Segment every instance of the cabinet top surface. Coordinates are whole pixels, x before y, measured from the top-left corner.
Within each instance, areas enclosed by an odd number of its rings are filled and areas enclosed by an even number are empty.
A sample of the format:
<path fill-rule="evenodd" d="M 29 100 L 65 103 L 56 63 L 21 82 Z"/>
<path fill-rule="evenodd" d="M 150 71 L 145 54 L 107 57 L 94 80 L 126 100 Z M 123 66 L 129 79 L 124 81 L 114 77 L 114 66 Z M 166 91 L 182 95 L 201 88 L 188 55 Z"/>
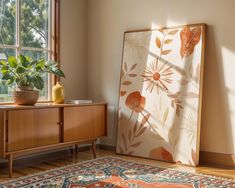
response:
<path fill-rule="evenodd" d="M 16 109 L 18 110 L 23 109 L 27 109 L 44 108 L 53 108 L 66 107 L 70 107 L 87 106 L 94 106 L 101 105 L 105 105 L 108 103 L 102 102 L 98 102 L 100 103 L 95 103 L 73 104 L 61 104 L 45 103 L 37 103 L 34 105 L 22 105 L 8 104 L 0 105 L 0 109 L 3 110 L 12 110 Z"/>

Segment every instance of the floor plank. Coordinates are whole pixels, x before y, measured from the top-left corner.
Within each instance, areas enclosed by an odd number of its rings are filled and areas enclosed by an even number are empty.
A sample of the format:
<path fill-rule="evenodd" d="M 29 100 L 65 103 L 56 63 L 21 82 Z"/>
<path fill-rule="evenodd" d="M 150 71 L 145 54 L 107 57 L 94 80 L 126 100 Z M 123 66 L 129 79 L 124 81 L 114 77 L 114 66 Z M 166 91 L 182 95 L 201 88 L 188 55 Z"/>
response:
<path fill-rule="evenodd" d="M 36 162 L 26 163 L 25 159 L 23 164 L 20 163 L 20 159 L 17 163 L 13 168 L 13 178 L 17 178 L 35 173 L 41 172 L 70 164 L 79 162 L 87 160 L 93 159 L 92 151 L 83 151 L 76 154 L 72 154 L 68 152 L 58 156 L 58 154 L 54 157 L 48 157 L 46 160 L 45 157 L 42 161 L 38 160 Z M 189 172 L 193 172 L 199 173 L 226 178 L 235 179 L 235 169 L 230 169 L 214 167 L 204 166 L 200 166 L 196 168 L 175 164 L 158 161 L 153 160 L 127 156 L 122 155 L 118 155 L 113 151 L 109 151 L 105 150 L 97 149 L 97 157 L 112 156 L 118 157 L 133 161 L 152 165 L 162 167 L 166 167 L 175 169 L 182 170 Z M 0 170 L 0 182 L 4 181 L 9 180 L 7 167 L 3 165 L 3 166 Z"/>

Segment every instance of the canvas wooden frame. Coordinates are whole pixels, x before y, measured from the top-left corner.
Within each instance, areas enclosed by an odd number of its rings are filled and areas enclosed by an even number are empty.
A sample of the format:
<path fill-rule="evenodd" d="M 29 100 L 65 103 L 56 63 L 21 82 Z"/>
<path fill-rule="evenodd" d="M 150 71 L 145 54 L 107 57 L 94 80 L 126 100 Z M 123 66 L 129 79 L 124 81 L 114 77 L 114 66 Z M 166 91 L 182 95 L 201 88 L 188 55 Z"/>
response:
<path fill-rule="evenodd" d="M 153 30 L 149 29 L 143 30 L 128 31 L 124 33 L 123 48 L 120 79 L 119 98 L 118 107 L 119 105 L 117 133 L 117 146 L 116 153 L 122 154 L 179 163 L 195 166 L 199 164 L 199 150 L 200 138 L 201 116 L 203 75 L 206 24 L 190 24 L 176 27 L 166 27 Z M 169 110 L 162 110 L 159 116 L 155 109 L 163 107 Z M 162 120 L 166 121 L 163 126 Z M 195 89 L 192 84 L 195 83 Z M 190 103 L 192 105 L 190 110 Z"/>

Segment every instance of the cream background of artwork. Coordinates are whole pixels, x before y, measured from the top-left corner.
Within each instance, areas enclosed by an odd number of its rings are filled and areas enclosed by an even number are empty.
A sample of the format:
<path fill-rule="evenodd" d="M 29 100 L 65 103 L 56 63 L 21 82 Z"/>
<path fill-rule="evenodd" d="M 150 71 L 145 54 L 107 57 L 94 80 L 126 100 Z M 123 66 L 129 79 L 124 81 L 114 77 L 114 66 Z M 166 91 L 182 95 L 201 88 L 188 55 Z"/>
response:
<path fill-rule="evenodd" d="M 198 127 L 198 119 L 200 116 L 198 108 L 199 96 L 200 68 L 196 71 L 197 67 L 203 66 L 202 51 L 202 38 L 204 38 L 204 34 L 201 26 L 191 26 L 190 30 L 197 28 L 201 29 L 201 36 L 191 55 L 182 58 L 180 51 L 182 44 L 180 34 L 183 30 L 182 27 L 166 30 L 163 33 L 158 30 L 151 31 L 131 32 L 125 34 L 120 91 L 125 93 L 119 97 L 119 106 L 122 116 L 119 116 L 117 147 L 117 153 L 146 157 L 144 158 L 155 157 L 156 158 L 164 155 L 158 155 L 151 153 L 157 148 L 162 147 L 169 152 L 169 156 L 173 156 L 173 161 L 179 161 L 187 165 L 197 164 L 197 159 L 194 163 L 192 151 L 198 153 L 196 144 L 198 137 L 196 136 L 201 127 Z M 142 111 L 137 115 L 135 111 L 130 109 L 125 102 L 130 100 L 129 96 L 138 90 L 145 99 L 145 104 Z M 143 126 L 147 129 L 141 134 L 140 128 L 136 133 L 136 128 L 135 121 L 142 122 L 148 115 L 147 122 Z M 176 104 L 170 96 L 171 94 L 178 95 L 175 99 L 177 99 L 182 109 L 176 111 Z M 153 80 L 153 74 L 157 72 L 160 74 L 160 81 Z M 164 109 L 164 113 L 159 114 L 156 109 L 160 110 Z M 156 45 L 156 39 L 159 39 L 159 46 Z M 130 84 L 123 84 L 128 80 Z M 169 53 L 163 54 L 164 53 L 167 49 Z M 188 94 L 194 94 L 193 98 Z M 175 34 L 165 34 L 173 32 Z M 169 158 L 164 158 L 164 160 L 169 160 Z M 167 40 L 172 42 L 165 43 Z M 135 146 L 137 143 L 138 147 Z M 128 75 L 133 74 L 133 76 Z"/>

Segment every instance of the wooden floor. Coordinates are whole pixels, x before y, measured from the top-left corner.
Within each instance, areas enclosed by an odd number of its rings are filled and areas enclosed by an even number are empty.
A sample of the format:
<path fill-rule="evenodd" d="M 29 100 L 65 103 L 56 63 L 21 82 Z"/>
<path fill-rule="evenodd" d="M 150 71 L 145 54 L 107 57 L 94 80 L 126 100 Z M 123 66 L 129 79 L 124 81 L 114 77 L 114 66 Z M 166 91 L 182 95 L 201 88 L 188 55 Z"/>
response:
<path fill-rule="evenodd" d="M 72 163 L 76 163 L 82 161 L 93 159 L 92 151 L 83 151 L 78 153 L 78 155 L 68 152 L 64 152 L 58 155 L 58 153 L 52 156 L 51 154 L 46 157 L 38 157 L 36 160 L 35 157 L 31 159 L 21 159 L 14 162 L 13 173 L 13 178 L 16 178 L 47 170 L 67 165 Z M 125 156 L 114 154 L 116 153 L 112 151 L 102 150 L 97 150 L 97 157 L 107 156 L 107 155 L 119 157 L 138 162 L 154 165 L 154 166 L 167 167 L 177 169 L 184 170 L 188 172 L 195 172 L 205 174 L 222 177 L 226 178 L 235 179 L 235 170 L 233 169 L 218 168 L 205 166 L 200 166 L 196 168 L 168 163 L 162 162 L 146 159 L 134 157 Z M 0 164 L 0 182 L 7 180 L 9 180 L 7 166 L 4 164 Z"/>

